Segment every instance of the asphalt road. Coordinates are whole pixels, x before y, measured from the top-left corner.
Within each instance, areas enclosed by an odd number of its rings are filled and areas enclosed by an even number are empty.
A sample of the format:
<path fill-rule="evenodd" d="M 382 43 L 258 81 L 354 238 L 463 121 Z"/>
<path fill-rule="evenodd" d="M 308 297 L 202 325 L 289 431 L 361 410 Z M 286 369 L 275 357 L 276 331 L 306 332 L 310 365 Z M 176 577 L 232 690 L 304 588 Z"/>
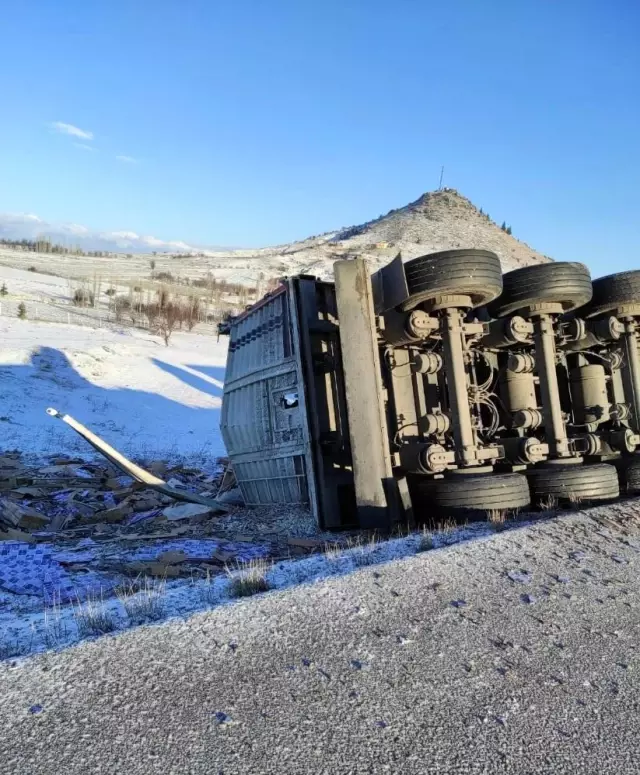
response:
<path fill-rule="evenodd" d="M 255 773 L 595 773 L 637 773 L 640 769 L 640 573 L 640 507 L 635 502 L 608 512 L 606 520 L 582 513 L 494 535 L 489 539 L 428 553 L 311 586 L 274 593 L 161 626 L 142 628 L 0 669 L 0 773 L 39 775 L 187 773 Z"/>

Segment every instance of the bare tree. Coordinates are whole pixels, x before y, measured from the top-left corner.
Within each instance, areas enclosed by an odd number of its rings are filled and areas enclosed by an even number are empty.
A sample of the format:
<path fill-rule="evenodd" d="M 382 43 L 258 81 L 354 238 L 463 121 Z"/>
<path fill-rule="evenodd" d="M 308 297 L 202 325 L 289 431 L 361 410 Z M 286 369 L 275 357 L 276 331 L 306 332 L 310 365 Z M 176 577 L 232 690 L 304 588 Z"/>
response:
<path fill-rule="evenodd" d="M 92 301 L 91 306 L 95 307 L 99 302 L 100 293 L 101 293 L 102 280 L 101 276 L 94 273 L 93 278 L 93 285 L 91 293 L 92 295 Z"/>
<path fill-rule="evenodd" d="M 131 306 L 130 299 L 126 296 L 123 295 L 119 296 L 113 296 L 113 307 L 115 318 L 117 322 L 122 322 L 125 312 L 129 312 L 130 314 Z"/>
<path fill-rule="evenodd" d="M 171 302 L 167 302 L 159 311 L 155 323 L 156 332 L 162 337 L 166 346 L 169 346 L 169 341 L 173 332 L 181 323 L 184 317 L 183 309 L 177 303 Z"/>
<path fill-rule="evenodd" d="M 143 312 L 146 317 L 148 322 L 148 326 L 150 331 L 155 331 L 156 327 L 156 323 L 160 310 L 158 304 L 153 302 L 147 302 L 143 308 Z"/>
<path fill-rule="evenodd" d="M 193 296 L 187 300 L 184 310 L 184 321 L 188 331 L 192 331 L 199 321 L 200 311 L 201 313 L 200 298 Z"/>
<path fill-rule="evenodd" d="M 169 291 L 166 286 L 162 286 L 157 292 L 158 305 L 161 310 L 169 303 L 170 298 Z"/>

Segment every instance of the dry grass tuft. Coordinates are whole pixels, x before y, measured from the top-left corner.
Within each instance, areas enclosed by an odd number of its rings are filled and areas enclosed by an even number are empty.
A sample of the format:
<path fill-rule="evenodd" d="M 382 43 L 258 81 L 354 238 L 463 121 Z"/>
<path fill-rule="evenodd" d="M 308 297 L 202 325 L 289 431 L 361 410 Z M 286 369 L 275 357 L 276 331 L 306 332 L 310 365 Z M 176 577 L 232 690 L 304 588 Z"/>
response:
<path fill-rule="evenodd" d="M 47 649 L 55 649 L 62 645 L 66 640 L 68 636 L 68 628 L 67 623 L 62 614 L 62 609 L 59 597 L 54 599 L 52 604 L 44 608 L 43 622 L 42 639 Z"/>
<path fill-rule="evenodd" d="M 580 510 L 584 504 L 584 500 L 580 496 L 575 493 L 570 493 L 568 497 L 570 508 L 576 510 Z"/>
<path fill-rule="evenodd" d="M 331 562 L 335 561 L 341 557 L 346 547 L 344 545 L 337 542 L 331 543 L 326 542 L 324 548 L 324 553 L 327 560 Z"/>
<path fill-rule="evenodd" d="M 424 528 L 421 533 L 418 545 L 417 552 L 424 552 L 432 550 L 435 546 L 433 533 L 429 529 Z"/>
<path fill-rule="evenodd" d="M 544 511 L 552 511 L 558 509 L 558 498 L 553 495 L 549 495 L 542 499 L 538 502 L 539 508 Z"/>
<path fill-rule="evenodd" d="M 348 547 L 351 549 L 350 556 L 355 566 L 358 567 L 368 566 L 377 562 L 376 551 L 380 541 L 374 532 L 369 539 L 358 537 L 348 540 Z"/>
<path fill-rule="evenodd" d="M 214 584 L 217 574 L 211 574 L 210 570 L 207 568 L 206 576 L 202 583 L 199 586 L 200 595 L 202 602 L 208 605 L 213 605 L 220 602 L 220 595 Z"/>
<path fill-rule="evenodd" d="M 246 564 L 238 566 L 237 568 L 227 568 L 227 572 L 230 578 L 229 592 L 229 596 L 234 598 L 241 597 L 246 597 L 268 591 L 271 588 L 266 576 L 270 566 L 265 559 L 255 559 Z"/>
<path fill-rule="evenodd" d="M 108 610 L 101 596 L 97 597 L 90 596 L 82 603 L 78 598 L 78 602 L 73 606 L 73 613 L 79 635 L 83 637 L 106 634 L 115 630 L 117 625 L 112 612 Z"/>
<path fill-rule="evenodd" d="M 459 526 L 454 518 L 448 517 L 447 518 L 438 523 L 437 530 L 442 533 L 448 534 L 456 530 Z"/>
<path fill-rule="evenodd" d="M 14 639 L 8 636 L 0 638 L 0 661 L 18 657 L 26 656 L 31 653 L 33 646 L 33 634 L 30 639 L 25 641 L 21 640 L 17 635 Z"/>
<path fill-rule="evenodd" d="M 492 509 L 487 514 L 489 523 L 494 530 L 498 532 L 504 530 L 508 527 L 508 519 L 510 515 L 508 510 L 504 509 Z"/>
<path fill-rule="evenodd" d="M 124 609 L 130 624 L 138 624 L 148 621 L 156 621 L 162 618 L 164 613 L 165 603 L 166 584 L 164 580 L 159 580 L 145 576 L 142 580 L 136 579 L 126 587 L 119 590 L 117 596 Z"/>

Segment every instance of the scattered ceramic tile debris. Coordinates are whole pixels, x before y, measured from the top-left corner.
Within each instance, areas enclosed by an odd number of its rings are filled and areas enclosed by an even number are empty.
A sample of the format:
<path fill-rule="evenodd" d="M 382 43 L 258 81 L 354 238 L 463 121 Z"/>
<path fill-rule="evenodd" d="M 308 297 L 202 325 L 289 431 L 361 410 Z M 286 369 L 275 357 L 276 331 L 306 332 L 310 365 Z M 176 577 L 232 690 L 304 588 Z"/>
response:
<path fill-rule="evenodd" d="M 152 560 L 159 559 L 162 554 L 169 552 L 179 552 L 184 554 L 186 560 L 202 560 L 213 559 L 216 552 L 223 548 L 227 556 L 221 560 L 235 561 L 245 563 L 265 556 L 268 551 L 266 547 L 247 543 L 236 543 L 228 541 L 212 539 L 178 539 L 171 541 L 162 541 L 155 545 L 148 545 L 135 549 L 118 552 L 119 557 L 125 560 Z"/>
<path fill-rule="evenodd" d="M 145 521 L 154 519 L 160 515 L 162 510 L 158 508 L 146 511 L 135 513 L 128 517 L 125 523 L 128 527 L 129 526 Z"/>
<path fill-rule="evenodd" d="M 225 563 L 244 563 L 273 553 L 270 541 L 231 541 L 224 537 L 209 538 L 219 515 L 204 504 L 178 503 L 168 494 L 154 490 L 120 473 L 108 462 L 87 462 L 58 455 L 51 458 L 46 465 L 26 464 L 17 453 L 0 456 L 0 589 L 14 594 L 40 597 L 48 604 L 53 600 L 62 603 L 110 593 L 129 576 L 139 574 L 170 577 L 221 572 Z M 163 461 L 146 461 L 147 469 L 166 476 L 173 487 L 214 496 L 223 473 L 220 464 L 216 464 L 215 473 L 170 465 Z"/>
<path fill-rule="evenodd" d="M 613 554 L 612 556 L 611 554 L 611 559 L 615 562 L 621 564 L 628 564 L 629 560 L 621 555 Z"/>
<path fill-rule="evenodd" d="M 1 542 L 0 547 L 0 587 L 4 590 L 16 594 L 42 597 L 46 603 L 62 603 L 85 599 L 89 596 L 96 595 L 114 588 L 117 582 L 105 575 L 89 570 L 81 574 L 70 575 L 55 558 L 51 545 L 41 544 L 36 546 L 19 542 Z"/>
<path fill-rule="evenodd" d="M 517 583 L 527 583 L 531 582 L 531 574 L 528 570 L 520 569 L 515 569 L 507 572 L 507 577 L 511 580 Z"/>

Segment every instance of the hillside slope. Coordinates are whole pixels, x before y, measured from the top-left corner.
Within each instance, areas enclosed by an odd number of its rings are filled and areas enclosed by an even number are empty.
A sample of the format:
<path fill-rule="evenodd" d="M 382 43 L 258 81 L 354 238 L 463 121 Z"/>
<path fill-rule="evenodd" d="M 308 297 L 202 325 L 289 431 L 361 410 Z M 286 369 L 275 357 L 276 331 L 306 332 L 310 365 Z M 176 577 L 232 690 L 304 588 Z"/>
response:
<path fill-rule="evenodd" d="M 473 247 L 493 250 L 500 258 L 504 269 L 507 270 L 551 260 L 503 230 L 466 198 L 453 189 L 444 189 L 440 191 L 426 193 L 414 202 L 367 223 L 314 237 L 304 241 L 261 251 L 260 259 L 263 271 L 270 277 L 274 274 L 304 272 L 326 278 L 331 277 L 333 262 L 338 259 L 362 256 L 368 259 L 374 268 L 386 263 L 400 251 L 405 260 L 436 251 L 457 248 Z M 229 268 L 235 259 L 231 259 L 225 268 Z"/>

